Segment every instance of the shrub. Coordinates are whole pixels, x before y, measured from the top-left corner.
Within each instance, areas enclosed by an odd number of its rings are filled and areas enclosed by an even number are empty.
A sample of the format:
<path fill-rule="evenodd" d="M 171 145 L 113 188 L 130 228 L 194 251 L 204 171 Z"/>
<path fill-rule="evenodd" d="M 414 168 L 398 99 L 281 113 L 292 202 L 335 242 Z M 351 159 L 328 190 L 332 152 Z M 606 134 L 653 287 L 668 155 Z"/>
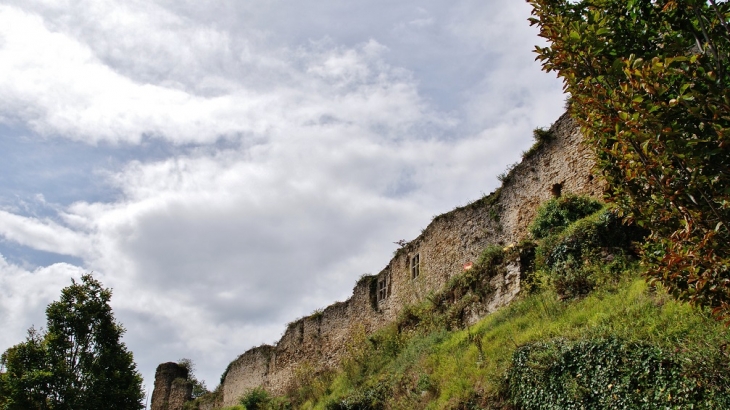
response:
<path fill-rule="evenodd" d="M 250 390 L 239 399 L 239 403 L 247 410 L 287 410 L 291 408 L 290 403 L 285 398 L 273 397 L 267 391 L 261 387 L 257 387 Z"/>
<path fill-rule="evenodd" d="M 582 296 L 594 289 L 597 284 L 609 284 L 615 282 L 632 261 L 636 255 L 634 242 L 639 241 L 647 234 L 645 230 L 625 224 L 615 211 L 588 197 L 567 196 L 550 200 L 538 209 L 538 215 L 530 228 L 533 236 L 539 239 L 537 246 L 526 241 L 520 245 L 520 258 L 524 257 L 526 264 L 522 269 L 535 269 L 534 273 L 524 274 L 528 291 L 535 292 L 540 285 L 552 284 L 561 298 Z"/>
<path fill-rule="evenodd" d="M 712 409 L 730 408 L 730 392 L 726 380 L 719 382 L 711 378 L 686 372 L 682 365 L 681 357 L 647 343 L 631 342 L 615 338 L 572 341 L 557 340 L 529 344 L 516 350 L 506 379 L 508 395 L 513 404 L 522 409 L 582 409 L 589 408 L 612 409 L 654 409 L 677 408 Z"/>
<path fill-rule="evenodd" d="M 386 400 L 390 392 L 391 381 L 384 379 L 379 379 L 370 384 L 359 389 L 342 398 L 332 400 L 325 405 L 326 410 L 377 410 L 384 409 Z"/>
<path fill-rule="evenodd" d="M 604 206 L 601 203 L 591 198 L 584 196 L 568 195 L 552 199 L 544 203 L 538 210 L 537 216 L 529 228 L 531 235 L 536 239 L 541 239 L 560 232 L 572 223 L 596 212 Z"/>

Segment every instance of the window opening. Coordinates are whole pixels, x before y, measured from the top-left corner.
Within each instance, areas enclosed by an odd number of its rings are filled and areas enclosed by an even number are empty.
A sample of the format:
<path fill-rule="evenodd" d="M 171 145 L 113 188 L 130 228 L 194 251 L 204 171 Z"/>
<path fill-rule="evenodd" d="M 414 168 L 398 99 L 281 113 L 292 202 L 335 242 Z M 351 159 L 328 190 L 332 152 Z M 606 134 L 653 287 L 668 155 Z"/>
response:
<path fill-rule="evenodd" d="M 420 273 L 420 254 L 415 254 L 411 259 L 411 278 L 414 279 L 418 277 Z"/>
<path fill-rule="evenodd" d="M 377 301 L 379 302 L 385 299 L 389 296 L 388 292 L 389 284 L 389 275 L 384 275 L 383 277 L 378 279 L 377 296 Z"/>
<path fill-rule="evenodd" d="M 561 196 L 562 192 L 563 185 L 562 183 L 558 183 L 553 185 L 550 190 L 553 196 L 553 197 L 558 198 Z"/>

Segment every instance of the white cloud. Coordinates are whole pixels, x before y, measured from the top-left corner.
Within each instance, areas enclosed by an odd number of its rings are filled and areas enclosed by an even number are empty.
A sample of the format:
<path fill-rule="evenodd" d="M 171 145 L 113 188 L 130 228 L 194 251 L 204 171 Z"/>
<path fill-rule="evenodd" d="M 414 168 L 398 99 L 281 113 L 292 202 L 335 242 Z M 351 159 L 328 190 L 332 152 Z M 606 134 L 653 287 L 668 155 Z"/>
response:
<path fill-rule="evenodd" d="M 71 284 L 70 278 L 79 279 L 84 270 L 67 264 L 56 264 L 30 271 L 8 262 L 0 254 L 0 322 L 3 330 L 0 334 L 0 345 L 3 349 L 23 341 L 27 330 L 33 325 L 36 329 L 45 328 L 45 307 L 51 302 L 58 299 L 62 288 Z"/>
<path fill-rule="evenodd" d="M 234 138 L 241 135 L 251 135 L 257 138 L 286 127 L 298 127 L 325 116 L 359 124 L 382 125 L 410 124 L 421 116 L 425 108 L 418 100 L 417 92 L 410 78 L 383 64 L 379 57 L 381 46 L 370 40 L 355 49 L 320 50 L 321 46 L 315 42 L 314 49 L 300 48 L 293 52 L 268 58 L 287 58 L 277 63 L 279 74 L 269 78 L 267 83 L 250 86 L 246 79 L 221 81 L 228 86 L 224 93 L 208 96 L 160 82 L 156 83 L 143 82 L 124 76 L 98 58 L 91 48 L 65 33 L 51 31 L 40 17 L 9 6 L 0 6 L 0 35 L 4 38 L 0 53 L 0 92 L 5 96 L 0 106 L 0 119 L 25 123 L 41 134 L 54 135 L 96 143 L 100 141 L 139 143 L 145 136 L 165 139 L 175 143 L 211 143 L 220 138 Z M 158 62 L 164 64 L 178 64 L 173 57 Z M 298 71 L 296 65 L 304 65 L 304 71 Z M 270 71 L 270 67 L 252 68 Z M 186 40 L 177 37 L 172 43 Z M 255 89 L 263 86 L 264 93 Z"/>
<path fill-rule="evenodd" d="M 8 240 L 43 251 L 79 257 L 87 257 L 91 255 L 93 247 L 91 242 L 85 235 L 62 226 L 50 220 L 40 220 L 36 218 L 19 216 L 5 211 L 0 210 L 0 235 Z"/>
<path fill-rule="evenodd" d="M 158 362 L 192 357 L 212 388 L 227 362 L 254 344 L 275 341 L 287 322 L 338 299 L 346 298 L 359 274 L 378 271 L 388 262 L 396 240 L 414 238 L 433 216 L 494 189 L 497 175 L 530 144 L 530 129 L 558 118 L 561 98 L 559 84 L 540 73 L 530 53 L 534 32 L 517 28 L 527 17 L 526 6 L 509 1 L 411 2 L 374 6 L 369 2 L 253 2 L 77 1 L 11 0 L 0 6 L 0 123 L 17 124 L 32 131 L 28 138 L 51 138 L 120 147 L 138 146 L 138 157 L 125 158 L 123 167 L 98 172 L 119 195 L 103 203 L 85 197 L 59 208 L 58 219 L 32 218 L 0 210 L 0 235 L 9 241 L 37 249 L 81 257 L 85 268 L 98 272 L 104 285 L 114 288 L 114 311 L 129 331 L 126 339 L 149 383 Z M 81 272 L 71 265 L 54 265 L 31 272 L 1 261 L 0 278 L 13 293 L 3 308 L 18 330 L 67 282 L 59 272 Z M 144 155 L 151 139 L 165 146 L 164 155 Z M 20 340 L 17 331 L 0 342 L 0 349 Z M 22 283 L 48 284 L 40 296 Z M 25 291 L 33 303 L 19 304 Z"/>

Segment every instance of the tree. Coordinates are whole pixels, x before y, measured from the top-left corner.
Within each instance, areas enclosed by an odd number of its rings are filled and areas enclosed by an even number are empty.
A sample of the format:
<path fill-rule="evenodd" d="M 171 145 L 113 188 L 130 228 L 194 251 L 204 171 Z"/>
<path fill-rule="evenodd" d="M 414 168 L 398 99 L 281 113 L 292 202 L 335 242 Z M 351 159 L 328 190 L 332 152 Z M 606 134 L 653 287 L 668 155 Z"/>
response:
<path fill-rule="evenodd" d="M 652 231 L 642 253 L 651 280 L 663 283 L 675 297 L 712 310 L 715 316 L 730 322 L 730 29 L 730 6 L 727 1 L 705 0 L 527 0 L 534 8 L 531 23 L 540 26 L 540 36 L 548 40 L 549 46 L 535 48 L 544 70 L 557 72 L 571 96 L 570 110 L 598 154 L 598 165 L 610 186 L 610 196 L 628 220 Z"/>
<path fill-rule="evenodd" d="M 6 370 L 3 383 L 0 388 L 4 395 L 0 402 L 5 410 L 25 409 L 78 410 L 110 409 L 127 410 L 143 408 L 142 378 L 136 369 L 132 354 L 120 340 L 125 330 L 114 318 L 110 306 L 111 290 L 103 288 L 100 282 L 88 274 L 82 276 L 81 283 L 72 280 L 72 285 L 63 289 L 60 300 L 52 303 L 46 308 L 47 330 L 39 332 L 31 328 L 25 341 L 9 349 L 3 354 L 0 362 Z"/>

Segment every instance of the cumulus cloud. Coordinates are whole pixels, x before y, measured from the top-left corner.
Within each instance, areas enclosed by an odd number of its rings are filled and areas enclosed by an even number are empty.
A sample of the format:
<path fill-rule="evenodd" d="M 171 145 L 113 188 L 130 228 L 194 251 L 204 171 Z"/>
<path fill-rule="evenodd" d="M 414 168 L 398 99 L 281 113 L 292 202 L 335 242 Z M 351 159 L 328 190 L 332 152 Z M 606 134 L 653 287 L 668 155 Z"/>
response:
<path fill-rule="evenodd" d="M 380 44 L 369 39 L 356 49 L 328 48 L 321 43 L 268 57 L 278 59 L 275 65 L 278 74 L 252 85 L 246 78 L 223 81 L 227 87 L 224 93 L 205 94 L 164 81 L 148 82 L 126 76 L 104 62 L 91 47 L 63 31 L 52 31 L 39 16 L 11 6 L 0 6 L 0 34 L 4 40 L 0 52 L 0 91 L 5 97 L 0 105 L 0 118 L 25 124 L 41 134 L 62 136 L 94 143 L 102 141 L 138 143 L 145 137 L 165 139 L 177 144 L 214 142 L 218 139 L 247 135 L 255 138 L 267 135 L 283 126 L 300 126 L 323 117 L 361 124 L 408 123 L 417 118 L 425 108 L 419 105 L 414 84 L 397 70 L 392 70 L 379 59 Z M 158 63 L 166 66 L 186 63 L 163 53 Z M 167 39 L 171 45 L 187 39 L 183 37 Z M 165 50 L 169 53 L 186 54 L 184 50 Z M 272 73 L 270 67 L 250 67 Z M 230 64 L 239 65 L 243 62 L 234 59 Z"/>
<path fill-rule="evenodd" d="M 31 271 L 10 263 L 0 254 L 0 320 L 3 330 L 0 334 L 0 345 L 4 349 L 22 341 L 28 329 L 32 326 L 38 329 L 45 327 L 45 307 L 51 302 L 58 299 L 62 288 L 71 284 L 71 278 L 79 279 L 84 270 L 68 264 L 56 264 L 46 267 L 39 268 Z"/>
<path fill-rule="evenodd" d="M 334 301 L 347 298 L 359 274 L 377 272 L 388 263 L 397 239 L 413 239 L 433 216 L 494 189 L 497 175 L 529 145 L 531 129 L 558 118 L 561 99 L 560 84 L 539 72 L 529 51 L 537 40 L 525 21 L 530 12 L 523 2 L 432 1 L 374 5 L 365 1 L 286 2 L 87 0 L 69 3 L 40 0 L 9 0 L 0 9 L 0 123 L 28 129 L 28 141 L 68 141 L 100 148 L 83 152 L 99 155 L 96 183 L 116 193 L 101 200 L 82 195 L 63 205 L 55 204 L 53 217 L 27 216 L 8 207 L 0 213 L 0 234 L 5 240 L 39 250 L 80 257 L 82 267 L 63 264 L 24 269 L 0 259 L 3 319 L 13 316 L 13 331 L 0 341 L 0 350 L 20 340 L 26 325 L 73 275 L 92 270 L 114 291 L 113 308 L 128 330 L 126 339 L 150 385 L 156 363 L 188 356 L 197 361 L 201 375 L 212 387 L 228 361 L 255 344 L 275 341 L 287 322 Z M 152 142 L 163 148 L 152 154 Z"/>

